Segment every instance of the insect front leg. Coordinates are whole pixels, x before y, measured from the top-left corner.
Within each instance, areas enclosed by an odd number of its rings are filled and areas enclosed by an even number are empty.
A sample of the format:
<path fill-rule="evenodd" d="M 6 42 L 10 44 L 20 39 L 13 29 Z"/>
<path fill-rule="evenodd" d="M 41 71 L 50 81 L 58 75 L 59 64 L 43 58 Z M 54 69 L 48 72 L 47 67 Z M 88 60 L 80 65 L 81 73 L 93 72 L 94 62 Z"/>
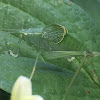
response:
<path fill-rule="evenodd" d="M 39 57 L 41 53 L 40 51 L 37 55 L 33 68 L 32 72 L 30 76 L 30 80 L 31 80 L 34 74 L 37 64 Z"/>
<path fill-rule="evenodd" d="M 18 57 L 19 56 L 20 46 L 22 39 L 22 34 L 20 34 L 19 37 L 17 48 L 16 52 L 17 50 L 16 54 L 15 52 L 14 54 L 12 50 L 9 50 L 9 54 L 14 57 Z"/>
<path fill-rule="evenodd" d="M 9 44 L 5 39 L 5 44 L 4 45 L 1 49 L 0 52 L 0 56 L 3 52 L 4 54 L 4 51 L 6 51 Z"/>

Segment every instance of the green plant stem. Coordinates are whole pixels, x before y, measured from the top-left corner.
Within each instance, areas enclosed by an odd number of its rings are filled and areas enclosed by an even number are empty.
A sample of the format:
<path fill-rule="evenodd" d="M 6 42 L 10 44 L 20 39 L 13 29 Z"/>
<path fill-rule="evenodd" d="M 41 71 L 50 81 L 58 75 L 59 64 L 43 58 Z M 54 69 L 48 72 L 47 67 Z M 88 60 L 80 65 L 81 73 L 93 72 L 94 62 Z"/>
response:
<path fill-rule="evenodd" d="M 84 62 L 85 64 L 86 58 L 88 56 L 85 55 L 82 62 L 80 66 L 77 70 L 69 85 L 69 86 L 65 94 L 64 95 L 62 100 L 65 100 L 70 91 L 73 84 L 76 78 L 80 71 L 83 66 Z"/>
<path fill-rule="evenodd" d="M 37 55 L 33 68 L 32 72 L 30 76 L 30 80 L 31 80 L 34 74 L 37 64 L 38 59 L 40 54 L 40 51 Z"/>

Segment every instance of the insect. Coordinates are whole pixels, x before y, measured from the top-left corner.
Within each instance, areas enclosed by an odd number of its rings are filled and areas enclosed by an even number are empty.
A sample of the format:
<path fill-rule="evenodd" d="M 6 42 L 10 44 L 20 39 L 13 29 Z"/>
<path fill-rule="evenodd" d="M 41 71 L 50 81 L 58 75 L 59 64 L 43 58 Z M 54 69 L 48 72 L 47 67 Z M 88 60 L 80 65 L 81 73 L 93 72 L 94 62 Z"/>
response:
<path fill-rule="evenodd" d="M 90 56 L 100 55 L 98 52 L 93 52 L 89 51 L 89 50 L 84 53 L 84 50 L 86 50 L 86 47 L 72 36 L 69 33 L 68 35 L 68 31 L 64 26 L 56 24 L 52 24 L 52 25 L 45 26 L 45 27 L 40 29 L 40 32 L 35 29 L 29 30 L 26 31 L 28 32 L 21 32 L 26 30 L 19 31 L 21 30 L 17 30 L 16 34 L 13 32 L 16 30 L 10 30 L 12 29 L 6 30 L 3 31 L 13 31 L 9 33 L 11 33 L 11 34 L 16 36 L 19 37 L 20 35 L 19 42 L 20 40 L 19 44 L 21 41 L 21 39 L 25 40 L 30 46 L 34 46 L 39 53 L 37 55 L 36 59 L 30 79 L 32 79 L 33 76 L 35 71 L 38 59 L 41 54 L 44 59 L 46 58 L 51 59 L 53 59 L 62 57 L 71 56 L 84 56 L 83 60 L 80 66 L 73 77 L 73 78 L 68 88 L 68 89 L 63 98 L 63 100 L 65 100 L 65 99 L 69 93 L 72 86 L 78 74 L 83 66 L 83 64 L 84 64 L 87 57 Z M 72 48 L 73 45 L 74 45 L 76 46 Z"/>

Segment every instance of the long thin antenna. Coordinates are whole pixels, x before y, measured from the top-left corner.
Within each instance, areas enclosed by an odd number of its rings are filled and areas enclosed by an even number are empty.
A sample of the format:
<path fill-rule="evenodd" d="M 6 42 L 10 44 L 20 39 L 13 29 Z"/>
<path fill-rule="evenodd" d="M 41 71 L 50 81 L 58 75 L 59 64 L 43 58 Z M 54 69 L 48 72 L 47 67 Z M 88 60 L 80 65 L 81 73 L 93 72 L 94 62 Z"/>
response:
<path fill-rule="evenodd" d="M 31 80 L 34 74 L 37 64 L 38 59 L 40 54 L 42 53 L 40 51 L 37 55 L 33 68 L 32 72 L 30 76 L 30 80 Z"/>
<path fill-rule="evenodd" d="M 65 94 L 64 95 L 62 100 L 65 100 L 70 91 L 73 84 L 76 78 L 80 71 L 83 66 L 84 62 L 85 63 L 87 57 L 86 53 L 85 55 L 82 62 L 80 66 L 77 70 L 71 81 L 69 86 Z"/>

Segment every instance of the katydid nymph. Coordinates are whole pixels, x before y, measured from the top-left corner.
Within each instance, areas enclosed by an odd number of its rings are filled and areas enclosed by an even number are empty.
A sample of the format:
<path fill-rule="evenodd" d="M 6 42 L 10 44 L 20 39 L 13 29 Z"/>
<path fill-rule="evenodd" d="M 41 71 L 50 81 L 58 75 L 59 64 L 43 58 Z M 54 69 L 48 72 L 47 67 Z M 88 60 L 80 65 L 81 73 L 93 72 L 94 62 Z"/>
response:
<path fill-rule="evenodd" d="M 56 24 L 52 24 L 52 25 L 45 26 L 44 28 L 41 28 L 41 32 L 36 31 L 36 29 L 32 29 L 34 30 L 31 32 L 20 32 L 19 34 L 18 30 L 16 33 L 17 33 L 16 35 L 14 31 L 16 31 L 12 29 L 13 33 L 12 31 L 11 34 L 16 36 L 19 37 L 20 35 L 19 43 L 21 42 L 21 38 L 26 41 L 29 45 L 34 46 L 38 52 L 36 59 L 30 79 L 32 79 L 34 73 L 36 68 L 37 62 L 40 54 L 42 56 L 44 60 L 47 59 L 53 59 L 62 57 L 71 56 L 84 56 L 83 60 L 80 66 L 73 77 L 73 78 L 69 86 L 67 91 L 63 97 L 63 99 L 61 100 L 65 100 L 70 91 L 71 88 L 78 74 L 83 66 L 83 64 L 84 64 L 87 57 L 90 56 L 100 55 L 98 52 L 92 52 L 88 51 L 84 52 L 85 49 L 86 51 L 86 47 L 72 36 L 70 35 L 72 34 L 68 34 L 68 29 L 61 25 Z M 9 29 L 8 30 L 4 30 L 4 31 L 8 31 L 8 32 L 12 30 Z M 72 48 L 73 45 L 75 45 L 73 49 Z M 33 31 L 35 30 L 35 32 Z"/>

